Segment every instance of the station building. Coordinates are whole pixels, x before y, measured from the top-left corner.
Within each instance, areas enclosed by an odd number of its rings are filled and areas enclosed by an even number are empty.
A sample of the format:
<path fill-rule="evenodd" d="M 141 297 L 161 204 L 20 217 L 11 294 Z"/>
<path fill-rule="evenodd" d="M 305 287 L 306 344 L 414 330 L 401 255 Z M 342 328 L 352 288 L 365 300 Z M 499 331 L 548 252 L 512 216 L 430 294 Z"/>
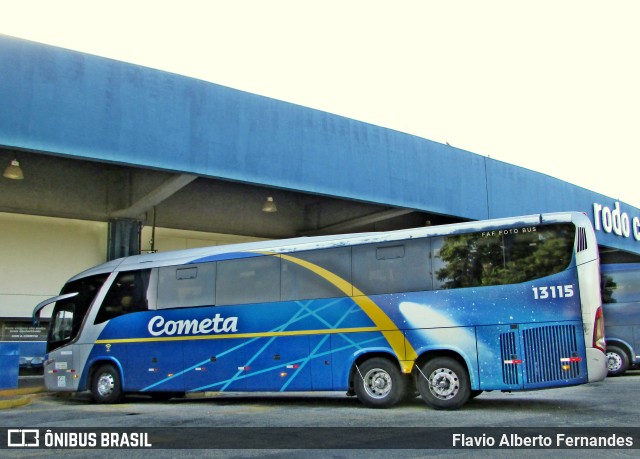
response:
<path fill-rule="evenodd" d="M 536 172 L 422 138 L 313 109 L 166 72 L 0 35 L 0 170 L 6 174 L 0 178 L 0 318 L 15 320 L 28 318 L 37 302 L 56 295 L 66 280 L 84 269 L 111 259 L 133 254 L 259 240 L 351 232 L 379 231 L 557 211 L 581 211 L 590 216 L 596 230 L 603 262 L 638 261 L 640 253 L 640 209 L 603 195 Z"/>

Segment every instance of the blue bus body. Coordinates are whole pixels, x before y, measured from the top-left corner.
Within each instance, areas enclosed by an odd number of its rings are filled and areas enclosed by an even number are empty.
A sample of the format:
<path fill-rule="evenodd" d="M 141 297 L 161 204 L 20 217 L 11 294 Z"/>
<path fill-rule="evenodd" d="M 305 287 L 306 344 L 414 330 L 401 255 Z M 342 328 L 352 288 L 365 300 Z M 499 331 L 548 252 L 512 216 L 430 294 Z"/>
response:
<path fill-rule="evenodd" d="M 622 263 L 620 264 L 601 264 L 603 295 L 603 311 L 605 319 L 605 332 L 607 344 L 607 353 L 609 364 L 609 375 L 614 376 L 624 374 L 626 370 L 640 367 L 640 263 Z"/>
<path fill-rule="evenodd" d="M 100 390 L 97 373 L 107 366 L 107 385 L 117 385 L 123 393 L 171 394 L 208 391 L 348 391 L 372 406 L 390 406 L 384 400 L 392 385 L 412 393 L 416 386 L 425 399 L 437 380 L 441 390 L 434 403 L 435 408 L 458 408 L 467 398 L 487 390 L 524 390 L 575 385 L 603 379 L 606 373 L 602 336 L 598 335 L 600 304 L 597 247 L 588 219 L 581 214 L 563 213 L 394 232 L 265 242 L 135 257 L 103 264 L 71 279 L 59 305 L 74 300 L 76 284 L 86 279 L 99 279 L 80 330 L 61 345 L 54 336 L 72 307 L 52 318 L 49 355 L 45 366 L 45 380 L 49 390 Z M 572 230 L 568 257 L 559 272 L 521 282 L 494 281 L 517 275 L 528 266 L 493 267 L 476 253 L 511 244 L 519 251 L 546 244 L 545 225 L 570 225 Z M 125 314 L 105 312 L 117 287 L 138 288 L 133 274 L 143 279 L 145 307 Z M 488 285 L 467 286 L 460 278 L 472 270 Z M 467 390 L 463 401 L 455 402 L 459 373 Z M 526 236 L 528 243 L 517 246 L 518 239 L 526 230 L 537 234 Z M 465 256 L 455 258 L 461 245 Z M 547 251 L 559 250 L 549 245 Z"/>
<path fill-rule="evenodd" d="M 194 308 L 187 313 L 180 309 L 140 312 L 110 320 L 93 345 L 88 360 L 89 366 L 105 358 L 122 366 L 125 389 L 129 391 L 232 391 L 347 390 L 348 375 L 353 362 L 363 352 L 396 355 L 396 351 L 354 298 L 338 298 L 279 303 L 275 309 L 273 303 L 253 304 L 249 307 L 223 306 Z M 578 296 L 532 305 L 531 285 L 499 287 L 475 301 L 469 299 L 480 294 L 472 289 L 373 296 L 368 298 L 386 313 L 418 355 L 434 350 L 455 352 L 464 359 L 470 370 L 472 388 L 483 390 L 533 389 L 588 382 L 586 359 L 571 363 L 572 371 L 560 371 L 557 363 L 563 358 L 586 354 L 582 331 L 581 307 Z M 537 285 L 577 285 L 576 270 L 568 270 L 560 276 L 538 280 Z M 535 357 L 550 340 L 562 344 L 555 360 Z M 196 333 L 204 322 L 217 320 L 219 332 L 208 326 L 204 333 Z M 531 367 L 515 363 L 504 364 L 514 356 L 533 363 Z M 190 333 L 179 333 L 186 323 L 191 326 Z M 81 387 L 86 385 L 87 371 L 79 382 Z"/>

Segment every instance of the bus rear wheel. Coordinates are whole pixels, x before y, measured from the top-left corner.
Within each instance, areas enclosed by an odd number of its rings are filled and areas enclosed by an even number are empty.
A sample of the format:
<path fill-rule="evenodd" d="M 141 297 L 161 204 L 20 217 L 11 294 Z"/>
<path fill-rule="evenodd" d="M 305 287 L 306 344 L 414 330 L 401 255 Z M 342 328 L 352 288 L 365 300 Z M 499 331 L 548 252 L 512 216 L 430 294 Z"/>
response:
<path fill-rule="evenodd" d="M 629 358 L 626 352 L 620 348 L 616 346 L 607 346 L 606 357 L 607 355 L 607 360 L 608 376 L 618 376 L 624 374 L 628 370 L 629 366 Z"/>
<path fill-rule="evenodd" d="M 434 409 L 449 410 L 457 409 L 463 406 L 471 397 L 471 392 L 469 378 L 467 370 L 457 361 L 448 357 L 437 357 L 426 362 L 420 369 L 420 373 L 417 380 L 417 387 L 425 403 Z"/>
<path fill-rule="evenodd" d="M 91 391 L 94 402 L 102 404 L 111 404 L 120 402 L 123 396 L 120 375 L 117 369 L 112 364 L 106 364 L 99 367 L 95 372 L 92 379 Z"/>
<path fill-rule="evenodd" d="M 406 398 L 408 378 L 403 375 L 397 365 L 390 361 L 384 358 L 373 358 L 364 362 L 360 365 L 356 367 L 356 371 L 354 385 L 357 398 L 366 406 L 374 408 L 387 408 L 395 405 L 399 402 Z"/>

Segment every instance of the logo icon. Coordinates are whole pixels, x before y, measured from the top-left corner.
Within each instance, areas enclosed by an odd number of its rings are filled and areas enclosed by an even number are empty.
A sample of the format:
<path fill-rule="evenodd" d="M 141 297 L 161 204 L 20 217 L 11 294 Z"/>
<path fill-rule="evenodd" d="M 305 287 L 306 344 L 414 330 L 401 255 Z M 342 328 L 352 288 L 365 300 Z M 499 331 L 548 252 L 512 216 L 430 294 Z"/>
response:
<path fill-rule="evenodd" d="M 8 447 L 39 447 L 39 437 L 40 433 L 38 429 L 8 429 Z"/>

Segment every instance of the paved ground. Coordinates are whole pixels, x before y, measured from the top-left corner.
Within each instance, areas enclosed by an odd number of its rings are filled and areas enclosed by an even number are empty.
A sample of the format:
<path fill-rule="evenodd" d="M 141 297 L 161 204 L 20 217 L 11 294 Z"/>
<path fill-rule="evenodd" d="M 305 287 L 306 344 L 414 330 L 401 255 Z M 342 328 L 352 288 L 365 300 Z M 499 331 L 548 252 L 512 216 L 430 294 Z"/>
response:
<path fill-rule="evenodd" d="M 150 450 L 91 450 L 92 458 L 174 458 L 178 450 L 169 448 L 176 440 L 187 441 L 188 449 L 179 442 L 179 457 L 250 458 L 331 458 L 406 459 L 446 457 L 451 458 L 547 458 L 560 455 L 565 459 L 581 459 L 599 457 L 628 459 L 636 458 L 640 439 L 640 370 L 624 376 L 586 385 L 540 391 L 509 393 L 491 392 L 482 395 L 457 412 L 431 410 L 419 399 L 408 401 L 389 410 L 374 410 L 363 407 L 359 402 L 340 393 L 275 394 L 271 393 L 233 393 L 208 396 L 201 394 L 165 402 L 155 402 L 148 397 L 133 396 L 118 405 L 100 405 L 93 403 L 88 393 L 71 396 L 41 392 L 41 377 L 22 377 L 19 382 L 21 394 L 8 395 L 3 391 L 4 400 L 28 400 L 24 405 L 0 413 L 0 425 L 8 430 L 21 426 L 41 430 L 116 429 L 150 429 L 154 445 L 161 448 Z M 429 435 L 445 435 L 451 430 L 468 434 L 477 427 L 489 436 L 497 432 L 546 432 L 553 436 L 558 432 L 626 436 L 630 427 L 636 442 L 633 449 L 580 450 L 430 449 L 415 445 L 419 437 L 429 440 Z M 321 437 L 356 445 L 356 450 L 342 447 L 334 449 L 256 449 L 248 447 L 252 441 L 273 445 L 272 437 L 285 428 L 286 436 L 277 437 L 294 441 L 306 448 L 316 432 L 330 428 L 331 435 Z M 51 451 L 25 448 L 1 452 L 0 456 L 21 458 L 50 457 Z M 87 457 L 87 451 L 56 449 L 55 457 Z M 378 441 L 401 441 L 403 448 L 390 450 L 376 448 Z M 244 446 L 224 449 L 219 444 L 227 435 Z"/>

